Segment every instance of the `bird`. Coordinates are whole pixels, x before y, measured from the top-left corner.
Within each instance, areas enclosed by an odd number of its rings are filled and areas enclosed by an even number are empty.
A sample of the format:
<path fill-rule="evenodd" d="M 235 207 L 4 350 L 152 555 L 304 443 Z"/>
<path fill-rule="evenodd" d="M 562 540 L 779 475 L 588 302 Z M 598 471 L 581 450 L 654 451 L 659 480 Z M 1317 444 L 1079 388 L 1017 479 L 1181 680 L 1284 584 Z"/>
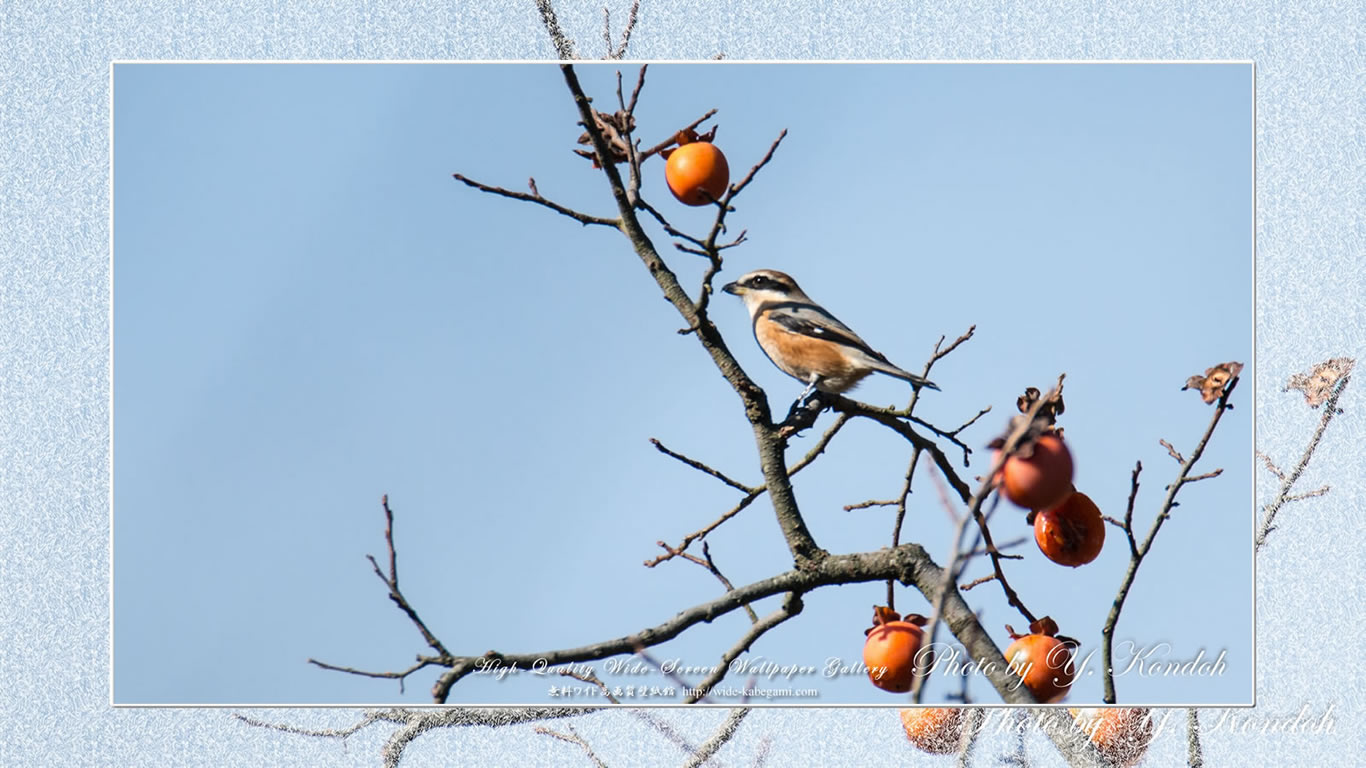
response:
<path fill-rule="evenodd" d="M 939 390 L 938 386 L 924 377 L 906 371 L 889 362 L 885 356 L 873 349 L 848 327 L 805 294 L 792 277 L 778 270 L 760 269 L 748 273 L 722 287 L 723 292 L 740 297 L 749 312 L 755 337 L 760 347 L 777 368 L 808 385 L 797 400 L 802 403 L 814 390 L 837 395 L 851 389 L 872 373 L 879 372 L 910 382 L 913 387 Z"/>

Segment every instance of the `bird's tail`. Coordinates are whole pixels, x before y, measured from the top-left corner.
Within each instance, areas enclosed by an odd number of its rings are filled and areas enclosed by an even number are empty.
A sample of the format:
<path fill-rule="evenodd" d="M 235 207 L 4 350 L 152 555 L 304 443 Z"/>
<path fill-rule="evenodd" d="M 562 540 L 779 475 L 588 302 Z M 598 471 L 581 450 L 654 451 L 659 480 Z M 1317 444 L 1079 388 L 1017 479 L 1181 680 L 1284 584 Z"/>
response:
<path fill-rule="evenodd" d="M 914 387 L 918 388 L 922 387 L 939 391 L 940 389 L 936 384 L 924 377 L 908 372 L 888 363 L 883 363 L 877 360 L 877 370 L 887 374 L 910 382 Z"/>

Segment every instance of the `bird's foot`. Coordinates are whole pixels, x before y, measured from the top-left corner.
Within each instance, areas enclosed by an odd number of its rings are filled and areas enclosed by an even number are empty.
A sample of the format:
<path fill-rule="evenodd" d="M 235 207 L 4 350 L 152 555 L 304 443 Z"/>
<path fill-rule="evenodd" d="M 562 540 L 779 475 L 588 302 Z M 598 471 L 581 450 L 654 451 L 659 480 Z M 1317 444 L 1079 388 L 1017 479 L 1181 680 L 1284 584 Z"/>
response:
<path fill-rule="evenodd" d="M 796 433 L 813 425 L 819 414 L 827 405 L 819 391 L 813 391 L 814 387 L 809 387 L 792 405 L 787 416 L 781 425 L 781 434 L 786 437 Z"/>

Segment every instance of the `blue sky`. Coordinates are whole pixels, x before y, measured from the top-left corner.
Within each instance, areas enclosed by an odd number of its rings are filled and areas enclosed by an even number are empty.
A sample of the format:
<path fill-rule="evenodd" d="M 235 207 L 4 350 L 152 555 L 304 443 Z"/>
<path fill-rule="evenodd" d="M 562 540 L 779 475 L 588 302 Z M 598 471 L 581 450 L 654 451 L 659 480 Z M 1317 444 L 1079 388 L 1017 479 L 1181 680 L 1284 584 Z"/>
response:
<path fill-rule="evenodd" d="M 687 562 L 646 569 L 640 563 L 731 507 L 736 493 L 652 450 L 650 436 L 752 484 L 761 476 L 740 404 L 659 292 L 621 235 L 463 187 L 451 172 L 521 190 L 532 175 L 545 196 L 597 214 L 613 213 L 605 180 L 571 152 L 581 128 L 554 65 L 119 65 L 115 66 L 114 157 L 114 699 L 122 703 L 346 703 L 427 700 L 432 677 L 419 672 L 406 687 L 314 669 L 306 657 L 375 670 L 404 669 L 426 647 L 372 574 L 364 554 L 383 555 L 382 493 L 395 509 L 403 589 L 453 652 L 551 650 L 629 634 L 719 594 L 714 577 Z M 1211 414 L 1181 383 L 1216 362 L 1252 362 L 1252 89 L 1250 65 L 692 65 L 652 65 L 636 116 L 648 145 L 716 106 L 720 145 L 738 177 L 785 127 L 790 134 L 729 219 L 751 242 L 728 253 L 725 280 L 757 267 L 780 268 L 894 362 L 918 371 L 937 339 L 977 326 L 977 337 L 938 365 L 917 413 L 946 428 L 994 406 L 964 437 L 979 447 L 1001 430 L 1019 392 L 1067 373 L 1065 428 L 1077 460 L 1076 484 L 1108 514 L 1121 516 L 1134 460 L 1145 464 L 1136 518 L 1145 531 L 1176 468 L 1158 439 L 1189 451 Z M 1184 490 L 1129 598 L 1117 637 L 1171 645 L 1171 660 L 1227 651 L 1228 672 L 1216 678 L 1121 677 L 1120 702 L 1247 703 L 1251 695 L 1251 375 L 1247 375 L 1201 466 L 1225 474 Z M 808 526 L 831 553 L 877 549 L 889 541 L 890 513 L 841 506 L 898 492 L 910 448 L 872 424 L 854 423 L 795 484 Z M 1098 654 L 1099 631 L 1128 559 L 1114 528 L 1099 560 L 1076 571 L 1049 564 L 1027 543 L 1006 572 L 1026 602 Z M 884 601 L 884 584 L 825 589 L 806 597 L 806 613 L 765 636 L 752 655 L 796 665 L 857 660 L 872 605 Z M 762 499 L 709 538 L 718 565 L 739 585 L 791 566 L 770 507 Z M 739 302 L 719 295 L 711 312 L 738 358 L 782 411 L 800 389 L 757 350 Z M 950 530 L 930 476 L 920 470 L 905 531 L 944 563 Z M 652 652 L 657 657 L 710 665 L 748 625 L 738 612 Z M 452 702 L 547 701 L 545 679 L 462 680 Z M 902 703 L 858 678 L 812 679 L 821 703 Z M 685 230 L 705 229 L 711 214 L 674 204 L 654 163 L 642 193 Z M 990 584 L 967 593 L 1004 648 L 1004 624 L 1024 624 Z M 615 66 L 580 65 L 580 76 L 600 105 L 614 103 Z M 704 265 L 651 228 L 657 246 L 690 288 Z M 905 383 L 875 378 L 854 393 L 871 404 L 904 403 Z M 992 528 L 998 541 L 1028 534 L 1016 511 L 1003 505 Z M 1099 700 L 1099 675 L 1078 682 L 1069 702 Z M 923 597 L 903 590 L 897 607 L 929 613 Z M 930 701 L 957 687 L 940 678 L 929 690 Z M 789 449 L 795 459 L 818 437 L 814 431 Z M 996 696 L 980 679 L 972 693 L 988 703 Z M 967 478 L 984 471 L 980 450 Z"/>

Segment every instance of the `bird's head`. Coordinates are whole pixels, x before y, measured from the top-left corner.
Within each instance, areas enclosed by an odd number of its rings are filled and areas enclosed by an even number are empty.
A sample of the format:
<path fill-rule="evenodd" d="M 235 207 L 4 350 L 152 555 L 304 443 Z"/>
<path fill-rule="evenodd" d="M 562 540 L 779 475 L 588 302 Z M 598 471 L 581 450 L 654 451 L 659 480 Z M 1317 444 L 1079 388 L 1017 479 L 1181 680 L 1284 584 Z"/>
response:
<path fill-rule="evenodd" d="M 758 307 L 768 303 L 797 301 L 810 303 L 810 301 L 790 276 L 780 271 L 765 269 L 748 272 L 735 281 L 723 286 L 723 291 L 741 298 L 751 313 Z"/>

